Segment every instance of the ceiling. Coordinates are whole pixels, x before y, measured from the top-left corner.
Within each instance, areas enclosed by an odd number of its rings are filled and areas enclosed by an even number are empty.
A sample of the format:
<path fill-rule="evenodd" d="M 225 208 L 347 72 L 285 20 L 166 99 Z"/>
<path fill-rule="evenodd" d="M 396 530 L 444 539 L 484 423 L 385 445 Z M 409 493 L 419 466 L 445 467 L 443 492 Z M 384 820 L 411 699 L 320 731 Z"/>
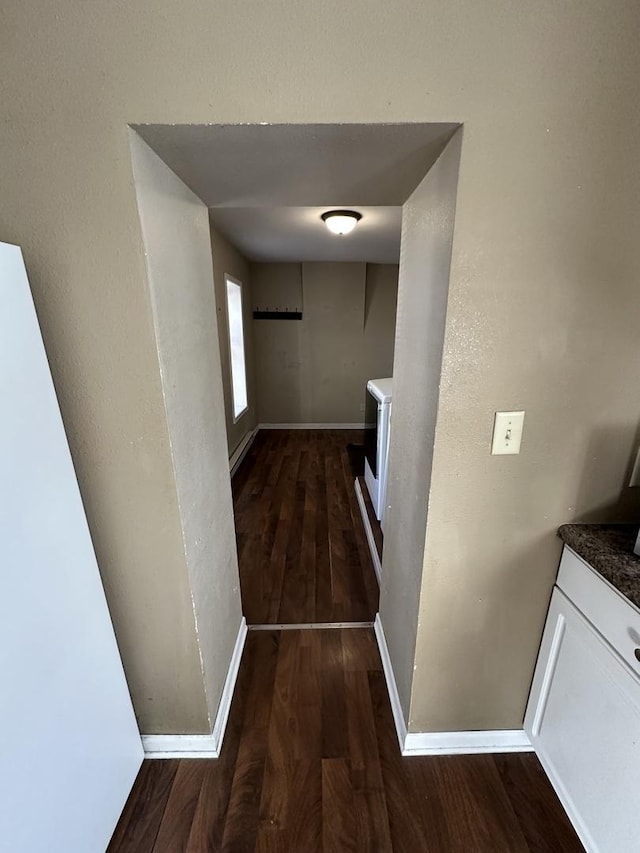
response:
<path fill-rule="evenodd" d="M 399 256 L 402 207 L 398 206 L 357 207 L 362 216 L 353 233 L 342 237 L 331 234 L 320 218 L 326 207 L 277 207 L 211 208 L 211 217 L 217 228 L 250 260 L 267 262 L 280 261 L 363 261 L 371 263 L 397 263 Z"/>
<path fill-rule="evenodd" d="M 193 192 L 211 209 L 212 219 L 221 232 L 252 261 L 365 261 L 375 263 L 397 263 L 399 258 L 401 207 L 445 147 L 458 125 L 449 123 L 404 124 L 222 125 L 134 125 L 135 130 Z M 359 211 L 363 217 L 352 234 L 342 237 L 331 236 L 319 217 L 326 209 L 347 207 Z"/>

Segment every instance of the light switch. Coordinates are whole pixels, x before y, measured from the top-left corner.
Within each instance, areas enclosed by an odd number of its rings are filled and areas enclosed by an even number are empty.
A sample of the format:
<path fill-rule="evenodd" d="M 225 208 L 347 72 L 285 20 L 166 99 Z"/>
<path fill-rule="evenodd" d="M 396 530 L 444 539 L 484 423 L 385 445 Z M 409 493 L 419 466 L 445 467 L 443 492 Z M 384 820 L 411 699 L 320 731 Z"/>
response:
<path fill-rule="evenodd" d="M 509 412 L 496 412 L 495 415 L 492 446 L 491 455 L 518 454 L 520 449 L 525 413 L 524 411 L 513 411 Z"/>

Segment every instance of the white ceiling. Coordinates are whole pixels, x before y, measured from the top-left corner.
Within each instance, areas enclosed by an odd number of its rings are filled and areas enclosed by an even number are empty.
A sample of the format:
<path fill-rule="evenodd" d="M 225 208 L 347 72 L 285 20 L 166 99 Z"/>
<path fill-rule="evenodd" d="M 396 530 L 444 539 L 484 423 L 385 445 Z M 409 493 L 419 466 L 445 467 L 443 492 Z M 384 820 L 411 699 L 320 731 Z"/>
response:
<path fill-rule="evenodd" d="M 402 207 L 380 206 L 375 207 L 357 206 L 362 218 L 352 233 L 341 237 L 331 234 L 320 217 L 327 207 L 277 207 L 211 208 L 211 217 L 217 228 L 248 258 L 255 261 L 363 261 L 371 263 L 397 263 L 399 256 Z"/>
<path fill-rule="evenodd" d="M 370 125 L 356 124 L 328 125 L 137 125 L 133 128 L 211 210 L 212 219 L 221 232 L 251 260 L 274 261 L 364 261 L 379 263 L 398 263 L 402 205 L 443 150 L 458 125 L 447 123 Z M 362 213 L 362 219 L 352 234 L 340 238 L 329 234 L 319 215 L 330 208 L 352 208 Z"/>

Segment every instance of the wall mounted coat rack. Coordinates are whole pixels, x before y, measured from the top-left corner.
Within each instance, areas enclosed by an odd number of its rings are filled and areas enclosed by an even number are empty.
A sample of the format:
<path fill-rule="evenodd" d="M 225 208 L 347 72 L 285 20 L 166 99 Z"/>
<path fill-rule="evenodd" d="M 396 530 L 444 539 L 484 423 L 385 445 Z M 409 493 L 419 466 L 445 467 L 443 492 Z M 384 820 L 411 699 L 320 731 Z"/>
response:
<path fill-rule="evenodd" d="M 264 320 L 302 320 L 302 312 L 297 309 L 293 310 L 286 308 L 284 310 L 277 308 L 273 309 L 268 307 L 263 309 L 259 308 L 254 309 L 253 314 L 253 319 Z"/>

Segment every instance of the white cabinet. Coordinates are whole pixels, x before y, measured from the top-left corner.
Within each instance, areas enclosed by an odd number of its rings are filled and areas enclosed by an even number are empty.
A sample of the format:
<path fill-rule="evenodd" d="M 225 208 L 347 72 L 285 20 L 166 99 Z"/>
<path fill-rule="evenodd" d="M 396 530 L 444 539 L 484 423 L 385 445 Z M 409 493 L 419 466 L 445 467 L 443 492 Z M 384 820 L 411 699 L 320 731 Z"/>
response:
<path fill-rule="evenodd" d="M 603 605 L 601 613 L 590 598 L 594 623 L 585 617 L 558 586 L 554 589 L 525 719 L 525 728 L 544 767 L 589 853 L 636 853 L 640 848 L 640 679 L 629 662 L 598 631 L 600 621 L 608 629 L 613 622 L 607 594 L 613 594 L 618 605 L 619 595 L 602 578 Z M 589 592 L 595 573 L 567 549 L 576 597 L 580 598 L 583 586 Z M 640 618 L 635 608 L 629 603 L 629 623 L 633 634 L 635 621 Z M 584 573 L 581 585 L 579 571 Z"/>

